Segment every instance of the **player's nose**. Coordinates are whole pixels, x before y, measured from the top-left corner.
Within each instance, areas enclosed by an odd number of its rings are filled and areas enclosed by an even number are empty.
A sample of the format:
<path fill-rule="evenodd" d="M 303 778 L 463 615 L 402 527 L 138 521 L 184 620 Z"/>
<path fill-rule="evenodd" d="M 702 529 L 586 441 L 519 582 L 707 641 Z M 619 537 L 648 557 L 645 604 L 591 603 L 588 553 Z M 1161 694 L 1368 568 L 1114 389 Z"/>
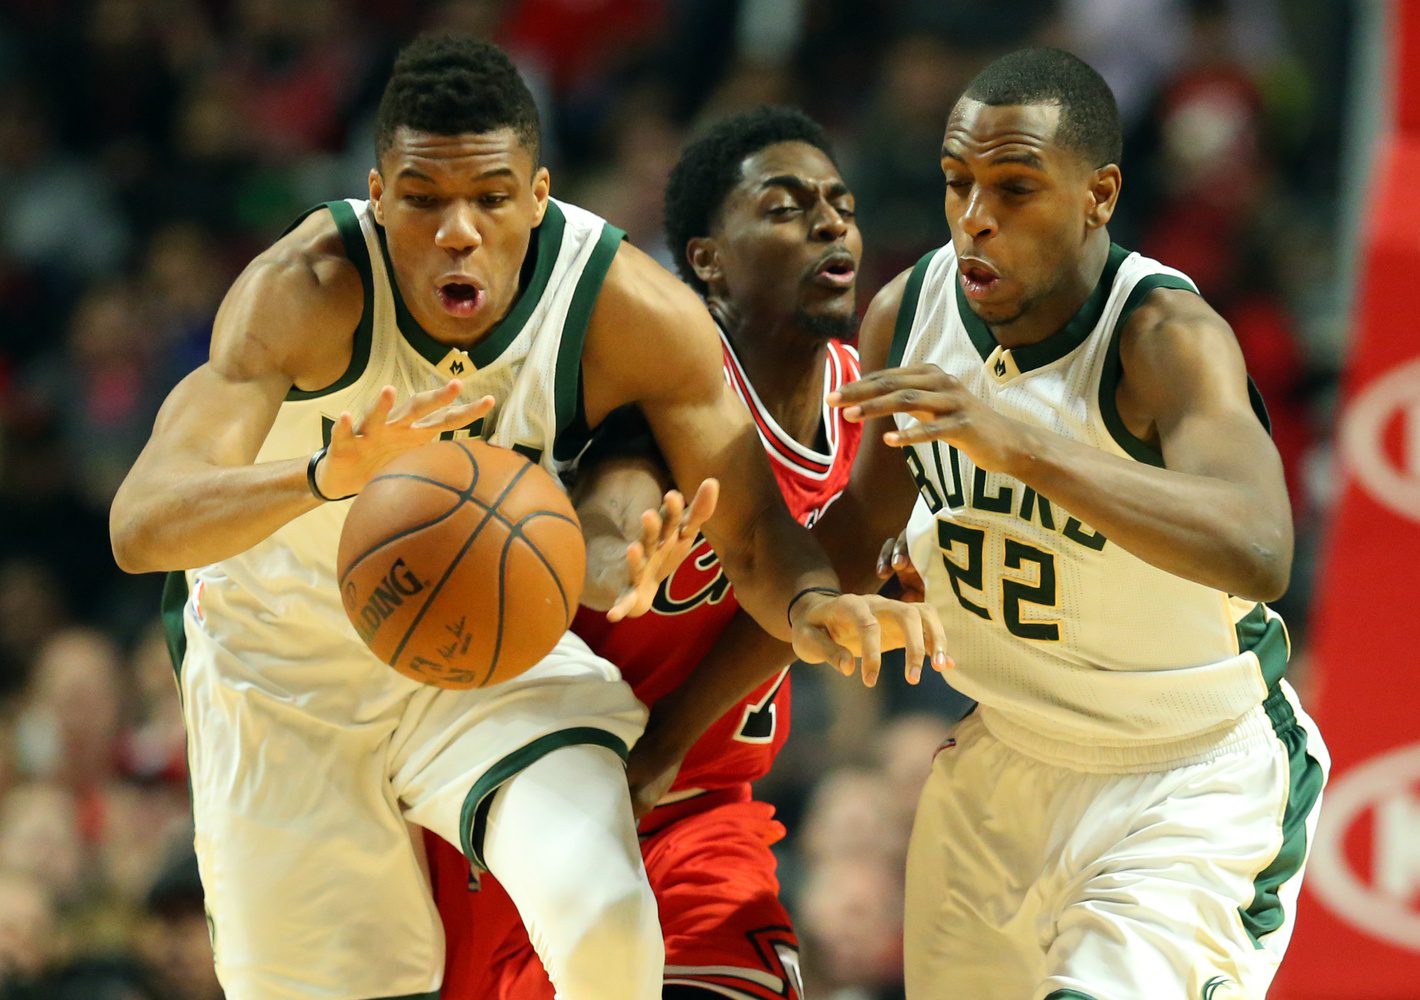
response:
<path fill-rule="evenodd" d="M 453 202 L 442 219 L 435 236 L 436 245 L 453 253 L 462 254 L 478 249 L 482 242 L 475 214 L 471 206 L 461 202 Z"/>

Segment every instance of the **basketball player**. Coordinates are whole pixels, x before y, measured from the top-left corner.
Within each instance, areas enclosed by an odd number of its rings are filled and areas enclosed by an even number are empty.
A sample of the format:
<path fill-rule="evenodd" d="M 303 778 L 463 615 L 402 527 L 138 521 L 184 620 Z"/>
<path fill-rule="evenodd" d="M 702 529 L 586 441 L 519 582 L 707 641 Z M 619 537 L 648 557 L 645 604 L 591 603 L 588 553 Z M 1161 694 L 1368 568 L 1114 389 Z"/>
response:
<path fill-rule="evenodd" d="M 1281 465 L 1232 333 L 1184 274 L 1112 244 L 1106 230 L 1120 193 L 1120 125 L 1113 95 L 1092 68 L 1065 52 L 1032 48 L 997 59 L 977 76 L 951 111 L 941 151 L 951 241 L 890 283 L 873 301 L 861 331 L 865 368 L 878 371 L 830 398 L 854 422 L 893 415 L 895 429 L 867 435 L 852 487 L 833 513 L 895 536 L 908 513 L 907 550 L 954 641 L 953 685 L 980 703 L 940 751 L 916 812 L 906 887 L 906 989 L 912 1000 L 950 996 L 1112 1000 L 1263 997 L 1290 937 L 1302 872 L 1329 763 L 1322 741 L 1283 677 L 1289 644 L 1283 622 L 1265 605 L 1287 587 L 1293 536 Z"/>
<path fill-rule="evenodd" d="M 787 652 L 778 642 L 761 649 L 727 626 L 737 614 L 737 598 L 708 542 L 702 541 L 662 584 L 647 615 L 614 623 L 585 607 L 572 626 L 595 651 L 617 664 L 639 698 L 653 707 L 647 746 L 633 753 L 633 784 L 642 796 L 641 849 L 658 903 L 667 948 L 664 998 L 800 998 L 797 940 L 779 894 L 772 845 L 784 835 L 771 806 L 753 800 L 750 783 L 766 774 L 789 732 L 790 682 Z M 846 486 L 861 429 L 825 407 L 824 394 L 858 377 L 858 355 L 845 341 L 856 331 L 855 275 L 862 248 L 851 194 L 836 167 L 821 127 L 793 108 L 762 108 L 720 121 L 686 149 L 672 172 L 664 204 L 668 244 L 680 248 L 680 274 L 703 296 L 720 327 L 726 378 L 752 416 L 790 511 L 810 525 Z M 443 1000 L 553 1000 L 551 986 L 515 910 L 494 878 L 469 884 L 468 863 L 452 849 L 428 837 L 436 892 L 450 947 Z M 669 479 L 638 416 L 623 411 L 607 421 L 582 463 L 574 496 L 589 539 L 592 581 L 603 564 L 612 580 L 625 542 L 637 536 L 636 510 L 655 503 Z M 679 725 L 677 704 L 690 700 L 714 722 L 692 729 Z M 605 607 L 617 594 L 616 586 L 589 587 L 583 602 Z"/>
<path fill-rule="evenodd" d="M 750 611 L 812 659 L 876 661 L 882 638 L 920 648 L 924 620 L 937 646 L 936 620 L 907 605 L 841 594 L 820 550 L 782 506 L 748 418 L 721 378 L 718 334 L 698 299 L 595 215 L 549 198 L 549 172 L 538 164 L 538 116 L 526 86 L 501 50 L 469 39 L 419 39 L 401 53 L 381 101 L 368 201 L 333 202 L 310 213 L 239 276 L 216 317 L 211 359 L 174 389 L 111 511 L 114 555 L 128 571 L 175 570 L 167 606 L 189 736 L 197 850 L 212 921 L 217 971 L 231 1000 L 309 997 L 356 999 L 435 996 L 444 970 L 440 924 L 406 822 L 430 829 L 496 873 L 522 909 L 559 994 L 572 1000 L 643 1000 L 660 993 L 662 942 L 635 837 L 622 760 L 645 714 L 614 668 L 569 632 L 546 659 L 517 680 L 476 691 L 443 690 L 399 675 L 371 656 L 343 616 L 333 560 L 348 499 L 391 457 L 441 435 L 468 433 L 524 451 L 554 473 L 568 471 L 593 429 L 616 407 L 638 404 L 678 483 L 718 477 L 727 487 L 706 531 Z"/>

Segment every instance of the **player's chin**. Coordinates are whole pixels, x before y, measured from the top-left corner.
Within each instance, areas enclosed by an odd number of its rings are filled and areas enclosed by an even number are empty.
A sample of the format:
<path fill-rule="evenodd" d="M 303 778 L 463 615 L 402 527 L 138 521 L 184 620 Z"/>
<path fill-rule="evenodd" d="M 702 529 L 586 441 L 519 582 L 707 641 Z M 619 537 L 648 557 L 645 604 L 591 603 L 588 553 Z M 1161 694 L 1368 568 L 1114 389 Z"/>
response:
<path fill-rule="evenodd" d="M 853 299 L 849 296 L 846 300 L 802 304 L 798 311 L 797 324 L 801 330 L 816 338 L 823 339 L 847 339 L 855 336 L 858 325 L 858 317 Z"/>

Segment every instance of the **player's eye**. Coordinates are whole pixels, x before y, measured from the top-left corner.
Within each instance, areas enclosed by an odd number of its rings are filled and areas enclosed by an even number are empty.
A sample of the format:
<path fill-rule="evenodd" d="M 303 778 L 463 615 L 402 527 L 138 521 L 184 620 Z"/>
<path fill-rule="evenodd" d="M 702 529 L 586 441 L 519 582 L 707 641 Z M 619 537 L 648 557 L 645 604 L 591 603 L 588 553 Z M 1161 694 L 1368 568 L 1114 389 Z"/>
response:
<path fill-rule="evenodd" d="M 486 207 L 492 208 L 500 206 L 506 203 L 509 199 L 507 194 L 501 193 L 492 193 L 481 196 L 479 200 L 482 205 Z"/>
<path fill-rule="evenodd" d="M 426 194 L 406 194 L 404 198 L 405 203 L 417 208 L 425 208 L 433 206 L 437 200 L 434 196 Z"/>

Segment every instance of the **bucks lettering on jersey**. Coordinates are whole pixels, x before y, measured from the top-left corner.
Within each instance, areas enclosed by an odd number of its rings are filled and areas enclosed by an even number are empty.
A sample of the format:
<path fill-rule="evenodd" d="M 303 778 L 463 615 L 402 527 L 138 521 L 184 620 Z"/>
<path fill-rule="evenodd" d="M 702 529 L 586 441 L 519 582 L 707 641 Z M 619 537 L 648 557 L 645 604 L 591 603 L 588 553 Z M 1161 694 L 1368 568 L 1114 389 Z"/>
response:
<path fill-rule="evenodd" d="M 578 457 L 588 438 L 579 392 L 582 349 L 592 308 L 624 233 L 578 207 L 550 199 L 542 224 L 535 230 L 528 250 L 530 277 L 508 314 L 469 352 L 441 344 L 420 327 L 406 306 L 394 279 L 382 228 L 375 223 L 368 202 L 350 199 L 317 207 L 332 214 L 347 255 L 359 271 L 364 291 L 364 307 L 348 368 L 334 384 L 318 391 L 290 390 L 257 456 L 258 463 L 306 457 L 328 442 L 334 422 L 344 410 L 358 416 L 368 410 L 384 385 L 394 385 L 401 400 L 459 377 L 464 385 L 459 402 L 470 402 L 488 393 L 498 402 L 491 414 L 462 432 L 521 452 L 557 476 Z M 299 691 L 321 686 L 321 657 L 360 642 L 343 612 L 335 579 L 335 554 L 349 503 L 334 501 L 295 519 L 249 550 L 170 582 L 165 607 L 178 611 L 188 591 L 202 596 L 190 612 L 226 649 L 279 654 L 300 677 L 252 677 L 257 685 Z M 372 658 L 370 676 L 338 678 L 350 706 L 373 705 L 403 681 Z M 181 616 L 169 614 L 167 619 L 181 629 Z"/>
<path fill-rule="evenodd" d="M 958 667 L 950 681 L 982 705 L 983 719 L 1000 739 L 1043 756 L 1107 768 L 1174 762 L 1258 705 L 1281 677 L 1288 650 L 1282 620 L 1262 604 L 1233 597 L 1148 565 L 1063 508 L 1011 477 L 977 468 L 959 449 L 936 441 L 915 446 L 905 453 L 920 493 L 907 530 L 911 554 L 943 619 Z M 1127 459 L 1163 465 L 1159 451 L 1128 433 L 1114 402 L 1120 377 L 1119 334 L 1131 312 L 1157 287 L 1197 290 L 1185 275 L 1115 246 L 1098 285 L 1075 318 L 1041 343 L 1013 349 L 1002 348 L 959 291 L 956 257 L 950 245 L 926 255 L 909 275 L 888 365 L 936 364 L 998 413 Z M 917 423 L 913 417 L 897 415 L 899 428 Z"/>

